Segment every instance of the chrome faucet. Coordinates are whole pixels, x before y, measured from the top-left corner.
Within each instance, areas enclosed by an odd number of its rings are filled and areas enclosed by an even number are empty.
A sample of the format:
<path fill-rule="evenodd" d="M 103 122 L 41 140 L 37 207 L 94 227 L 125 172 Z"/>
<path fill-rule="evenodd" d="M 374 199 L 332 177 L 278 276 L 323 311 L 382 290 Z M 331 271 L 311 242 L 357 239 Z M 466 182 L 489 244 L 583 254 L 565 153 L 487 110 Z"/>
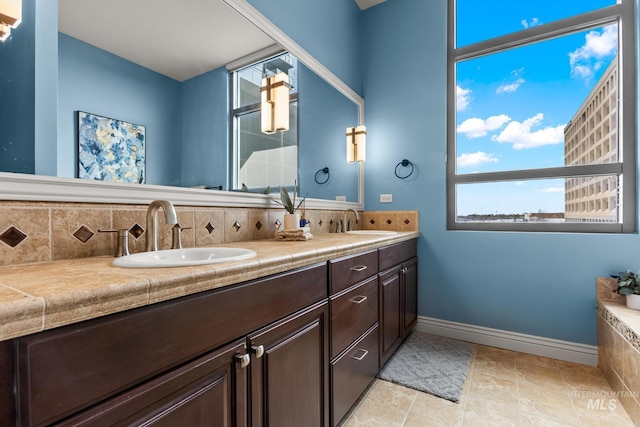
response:
<path fill-rule="evenodd" d="M 166 223 L 171 225 L 177 223 L 177 215 L 174 207 L 171 202 L 164 200 L 156 200 L 151 202 L 147 210 L 146 221 L 146 244 L 145 251 L 158 251 L 158 232 L 157 230 L 158 226 L 157 214 L 159 209 L 162 208 L 164 212 Z"/>
<path fill-rule="evenodd" d="M 353 209 L 350 208 L 345 210 L 342 223 L 343 223 L 343 230 L 346 231 L 350 231 L 352 230 L 351 223 L 347 218 L 349 212 L 353 212 L 355 215 L 356 221 L 359 221 L 359 216 L 357 211 Z"/>

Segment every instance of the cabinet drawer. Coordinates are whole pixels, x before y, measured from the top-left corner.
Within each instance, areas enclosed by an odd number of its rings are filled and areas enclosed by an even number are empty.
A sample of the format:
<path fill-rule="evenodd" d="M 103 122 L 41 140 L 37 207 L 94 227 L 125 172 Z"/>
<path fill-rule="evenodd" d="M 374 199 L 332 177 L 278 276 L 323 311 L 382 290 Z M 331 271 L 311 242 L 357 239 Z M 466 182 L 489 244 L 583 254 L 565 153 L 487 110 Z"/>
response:
<path fill-rule="evenodd" d="M 355 343 L 337 360 L 332 365 L 332 425 L 337 425 L 376 375 L 379 369 L 378 354 L 378 325 L 376 324 L 361 338 Z"/>
<path fill-rule="evenodd" d="M 404 261 L 417 256 L 417 239 L 413 239 L 384 247 L 379 249 L 379 265 L 380 271 L 382 271 L 392 267 Z"/>
<path fill-rule="evenodd" d="M 378 277 L 374 276 L 358 286 L 347 291 L 331 297 L 331 358 L 335 357 L 347 347 L 358 337 L 374 324 L 378 319 Z"/>
<path fill-rule="evenodd" d="M 330 293 L 333 294 L 349 287 L 377 273 L 378 271 L 378 255 L 376 250 L 363 253 L 358 255 L 339 258 L 330 261 L 330 284 L 331 288 Z"/>
<path fill-rule="evenodd" d="M 23 426 L 46 425 L 92 405 L 272 322 L 327 298 L 327 271 L 326 262 L 277 275 L 153 305 L 17 339 L 17 362 L 20 418 Z"/>

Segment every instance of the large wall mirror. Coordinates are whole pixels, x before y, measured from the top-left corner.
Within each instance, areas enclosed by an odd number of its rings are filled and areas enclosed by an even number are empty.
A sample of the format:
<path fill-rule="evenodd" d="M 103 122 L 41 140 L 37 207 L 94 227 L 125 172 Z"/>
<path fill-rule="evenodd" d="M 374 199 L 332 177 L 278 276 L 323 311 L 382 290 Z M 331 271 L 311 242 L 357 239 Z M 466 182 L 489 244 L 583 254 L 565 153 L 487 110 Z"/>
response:
<path fill-rule="evenodd" d="M 264 149 L 253 143 L 254 158 L 246 163 L 268 168 L 269 155 L 276 152 L 279 139 L 290 154 L 292 143 L 296 149 L 288 164 L 295 162 L 293 176 L 297 178 L 300 193 L 309 195 L 309 207 L 327 208 L 362 207 L 363 165 L 345 162 L 345 129 L 363 121 L 363 100 L 334 75 L 243 0 L 183 0 L 178 4 L 171 0 L 62 0 L 47 2 L 23 2 L 23 23 L 6 43 L 0 45 L 0 88 L 10 102 L 3 102 L 0 111 L 0 199 L 118 202 L 138 202 L 163 197 L 178 203 L 231 206 L 271 206 L 270 198 L 256 193 L 243 193 L 233 175 L 233 165 L 240 161 L 234 155 L 234 118 L 232 112 L 233 70 L 285 51 L 297 58 L 295 110 L 291 116 L 293 135 L 274 135 Z M 78 111 L 145 126 L 145 184 L 129 184 L 79 179 Z M 244 140 L 259 139 L 260 127 L 254 124 L 245 130 Z M 289 186 L 294 182 L 270 183 L 270 187 Z M 321 171 L 318 184 L 318 171 L 329 168 L 328 176 Z"/>

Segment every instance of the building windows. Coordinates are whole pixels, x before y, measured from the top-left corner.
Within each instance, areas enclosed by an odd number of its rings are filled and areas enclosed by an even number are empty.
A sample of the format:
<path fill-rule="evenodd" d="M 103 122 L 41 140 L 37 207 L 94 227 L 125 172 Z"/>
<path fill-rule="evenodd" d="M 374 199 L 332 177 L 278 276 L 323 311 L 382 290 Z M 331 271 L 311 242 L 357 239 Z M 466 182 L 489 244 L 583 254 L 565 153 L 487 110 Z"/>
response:
<path fill-rule="evenodd" d="M 633 0 L 589 0 L 559 4 L 548 0 L 501 1 L 449 0 L 448 102 L 447 197 L 448 229 L 533 231 L 632 232 L 636 229 L 635 189 L 635 54 Z"/>
<path fill-rule="evenodd" d="M 298 149 L 298 104 L 297 59 L 290 54 L 285 52 L 231 70 L 232 78 L 232 120 L 233 132 L 232 177 L 233 189 L 256 192 L 268 192 L 281 186 L 290 186 L 297 181 Z M 290 116 L 289 130 L 266 134 L 261 132 L 260 89 L 263 77 L 277 74 L 278 71 L 288 74 L 291 85 L 289 111 Z"/>

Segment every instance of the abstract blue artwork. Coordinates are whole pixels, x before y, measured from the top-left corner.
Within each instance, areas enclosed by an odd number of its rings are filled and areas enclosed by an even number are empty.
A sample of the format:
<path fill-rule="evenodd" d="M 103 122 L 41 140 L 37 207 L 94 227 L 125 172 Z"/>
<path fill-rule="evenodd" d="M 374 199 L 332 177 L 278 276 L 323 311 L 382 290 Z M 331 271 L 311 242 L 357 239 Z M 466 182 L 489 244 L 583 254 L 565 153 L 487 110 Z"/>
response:
<path fill-rule="evenodd" d="M 79 146 L 78 163 L 78 177 L 84 179 L 132 183 L 145 183 L 145 127 L 127 122 L 78 111 L 78 142 Z"/>

